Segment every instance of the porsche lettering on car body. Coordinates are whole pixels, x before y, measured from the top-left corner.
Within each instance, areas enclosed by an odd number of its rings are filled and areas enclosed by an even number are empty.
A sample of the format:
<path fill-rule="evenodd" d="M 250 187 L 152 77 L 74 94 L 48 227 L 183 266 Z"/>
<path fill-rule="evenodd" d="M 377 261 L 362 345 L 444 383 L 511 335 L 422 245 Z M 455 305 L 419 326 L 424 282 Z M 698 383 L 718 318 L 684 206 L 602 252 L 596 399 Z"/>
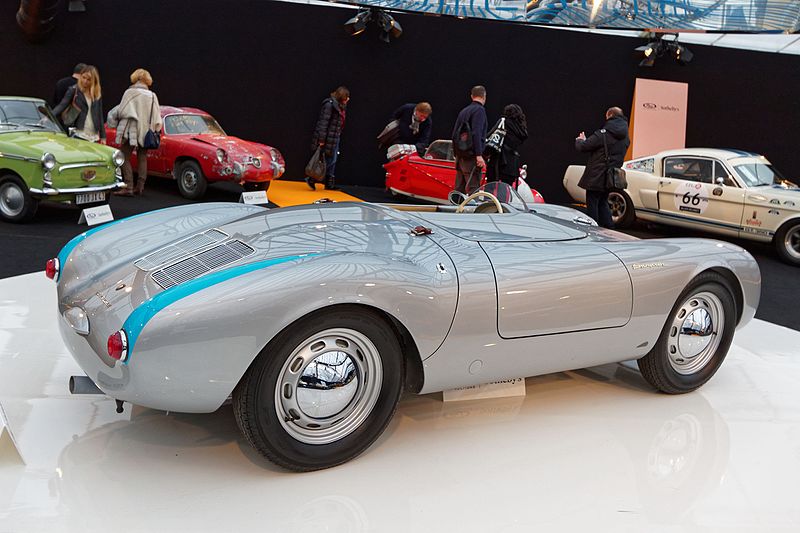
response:
<path fill-rule="evenodd" d="M 212 412 L 232 395 L 237 423 L 250 443 L 262 454 L 283 467 L 304 471 L 330 467 L 351 459 L 369 447 L 389 423 L 403 389 L 426 393 L 637 358 L 644 376 L 655 388 L 670 393 L 689 392 L 710 379 L 723 361 L 735 329 L 753 318 L 760 294 L 760 271 L 750 254 L 733 244 L 700 239 L 642 240 L 599 228 L 574 209 L 544 204 L 529 208 L 517 197 L 506 203 L 485 192 L 475 205 L 468 200 L 458 206 L 395 206 L 365 203 L 328 203 L 277 209 L 220 203 L 180 206 L 123 220 L 75 237 L 48 265 L 47 274 L 57 280 L 60 333 L 77 362 L 102 391 L 116 399 L 167 411 Z"/>
<path fill-rule="evenodd" d="M 800 265 L 800 189 L 781 175 L 764 156 L 743 151 L 712 149 L 683 149 L 666 151 L 626 162 L 623 167 L 626 171 L 628 187 L 625 191 L 612 191 L 609 196 L 614 221 L 620 227 L 626 227 L 637 218 L 672 225 L 700 229 L 719 234 L 773 243 L 782 259 L 791 264 Z M 584 167 L 571 165 L 566 172 L 562 183 L 575 201 L 585 202 L 585 191 L 577 186 Z"/>
<path fill-rule="evenodd" d="M 163 122 L 161 144 L 158 149 L 148 151 L 148 174 L 176 178 L 180 194 L 186 198 L 197 199 L 204 195 L 209 182 L 228 181 L 239 183 L 247 190 L 267 190 L 272 180 L 282 176 L 285 169 L 284 159 L 280 152 L 273 147 L 227 135 L 211 115 L 199 109 L 162 106 L 161 111 Z M 113 141 L 116 136 L 116 130 L 107 127 L 108 140 Z M 132 158 L 132 165 L 136 166 L 136 154 Z"/>

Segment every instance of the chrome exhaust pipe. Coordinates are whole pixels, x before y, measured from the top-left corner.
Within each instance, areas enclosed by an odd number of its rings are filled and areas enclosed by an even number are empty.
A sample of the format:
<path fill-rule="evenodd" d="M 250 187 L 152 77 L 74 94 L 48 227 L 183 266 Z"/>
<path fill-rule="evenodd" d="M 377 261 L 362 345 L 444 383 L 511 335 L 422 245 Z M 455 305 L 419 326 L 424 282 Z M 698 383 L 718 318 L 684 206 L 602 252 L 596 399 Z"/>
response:
<path fill-rule="evenodd" d="M 92 394 L 105 395 L 105 393 L 96 386 L 92 379 L 87 376 L 71 376 L 69 380 L 69 390 L 71 394 L 79 395 Z"/>

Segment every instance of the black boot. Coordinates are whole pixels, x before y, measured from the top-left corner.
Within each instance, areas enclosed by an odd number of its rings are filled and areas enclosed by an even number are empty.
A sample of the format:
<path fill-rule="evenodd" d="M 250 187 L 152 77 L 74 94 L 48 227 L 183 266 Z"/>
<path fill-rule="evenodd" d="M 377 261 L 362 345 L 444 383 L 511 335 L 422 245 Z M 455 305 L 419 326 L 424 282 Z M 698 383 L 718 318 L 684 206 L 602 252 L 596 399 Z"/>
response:
<path fill-rule="evenodd" d="M 309 188 L 313 191 L 315 191 L 316 190 L 315 185 L 316 182 L 309 177 L 305 177 L 305 181 Z"/>
<path fill-rule="evenodd" d="M 326 179 L 325 186 L 325 190 L 340 190 L 340 188 L 335 185 L 333 177 L 328 177 L 330 178 Z"/>

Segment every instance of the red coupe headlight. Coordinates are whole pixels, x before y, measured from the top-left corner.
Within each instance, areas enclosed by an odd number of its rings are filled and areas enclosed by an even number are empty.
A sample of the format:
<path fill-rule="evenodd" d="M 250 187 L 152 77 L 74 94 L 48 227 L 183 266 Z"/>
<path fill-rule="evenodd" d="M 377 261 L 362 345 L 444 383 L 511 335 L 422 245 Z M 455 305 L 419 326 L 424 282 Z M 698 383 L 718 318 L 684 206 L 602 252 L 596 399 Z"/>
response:
<path fill-rule="evenodd" d="M 60 266 L 58 258 L 52 258 L 47 261 L 45 271 L 47 277 L 51 279 L 55 279 L 59 272 Z"/>
<path fill-rule="evenodd" d="M 107 346 L 109 356 L 116 360 L 123 362 L 127 359 L 128 351 L 128 347 L 127 336 L 124 330 L 121 329 L 109 336 Z"/>

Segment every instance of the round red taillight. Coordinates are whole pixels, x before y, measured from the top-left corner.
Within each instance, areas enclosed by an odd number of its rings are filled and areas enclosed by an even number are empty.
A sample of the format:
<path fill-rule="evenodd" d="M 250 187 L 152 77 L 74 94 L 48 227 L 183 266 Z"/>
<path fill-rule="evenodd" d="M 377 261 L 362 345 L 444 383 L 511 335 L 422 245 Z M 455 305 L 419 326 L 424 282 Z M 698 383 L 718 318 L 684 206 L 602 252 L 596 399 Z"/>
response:
<path fill-rule="evenodd" d="M 47 277 L 51 279 L 55 279 L 58 274 L 59 270 L 59 260 L 56 258 L 52 258 L 47 261 L 45 271 Z"/>
<path fill-rule="evenodd" d="M 107 346 L 109 356 L 117 360 L 123 362 L 127 359 L 128 349 L 127 337 L 124 330 L 120 330 L 109 336 Z"/>

